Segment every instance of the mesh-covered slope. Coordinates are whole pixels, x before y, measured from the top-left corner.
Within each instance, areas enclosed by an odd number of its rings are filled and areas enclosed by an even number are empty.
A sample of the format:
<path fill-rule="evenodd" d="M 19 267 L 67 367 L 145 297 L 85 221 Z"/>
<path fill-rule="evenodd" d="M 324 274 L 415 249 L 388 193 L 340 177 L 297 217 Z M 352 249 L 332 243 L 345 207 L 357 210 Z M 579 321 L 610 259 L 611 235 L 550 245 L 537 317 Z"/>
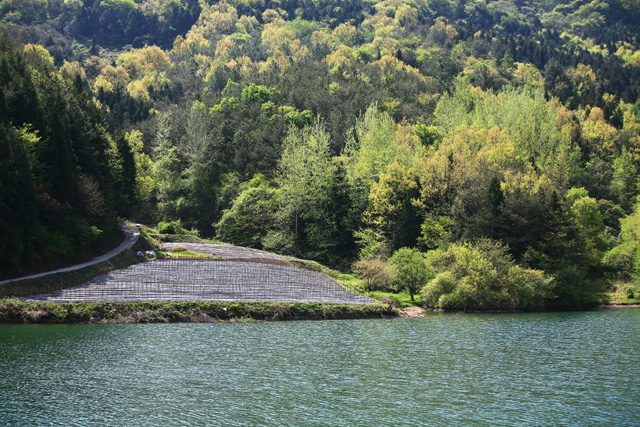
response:
<path fill-rule="evenodd" d="M 100 276 L 83 285 L 72 288 L 28 298 L 28 300 L 42 300 L 59 302 L 146 301 L 250 301 L 317 302 L 355 304 L 375 304 L 372 300 L 344 290 L 331 279 L 320 273 L 289 266 L 258 263 L 252 258 L 253 262 L 235 261 L 220 261 L 189 259 L 168 259 L 138 264 Z"/>

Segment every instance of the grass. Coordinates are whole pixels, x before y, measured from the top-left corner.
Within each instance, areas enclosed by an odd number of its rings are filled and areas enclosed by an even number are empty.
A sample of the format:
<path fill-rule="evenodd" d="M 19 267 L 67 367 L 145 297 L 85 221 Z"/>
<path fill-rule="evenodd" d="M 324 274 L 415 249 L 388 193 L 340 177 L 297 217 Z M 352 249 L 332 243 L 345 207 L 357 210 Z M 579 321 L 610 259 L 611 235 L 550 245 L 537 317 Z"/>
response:
<path fill-rule="evenodd" d="M 629 298 L 626 294 L 626 292 L 618 291 L 610 291 L 612 292 L 603 293 L 601 294 L 602 298 L 604 304 L 609 305 L 640 305 L 640 299 L 634 298 Z"/>
<path fill-rule="evenodd" d="M 604 305 L 640 305 L 640 291 L 634 283 L 622 281 L 614 281 L 610 283 L 608 291 L 598 293 L 597 296 Z"/>
<path fill-rule="evenodd" d="M 224 257 L 208 254 L 190 251 L 188 250 L 183 251 L 175 252 L 168 250 L 156 250 L 157 257 L 163 259 L 193 259 L 208 260 L 223 261 L 227 260 Z"/>
<path fill-rule="evenodd" d="M 301 320 L 352 319 L 394 317 L 398 316 L 398 311 L 389 307 L 378 305 L 357 305 L 313 303 L 235 302 L 145 302 L 123 303 L 108 302 L 100 303 L 72 303 L 26 302 L 10 299 L 0 300 L 0 322 L 5 323 L 155 323 L 188 322 L 248 322 L 262 320 Z"/>
<path fill-rule="evenodd" d="M 414 296 L 416 299 L 412 301 L 410 295 L 406 292 L 397 293 L 376 291 L 368 292 L 363 290 L 363 281 L 358 275 L 351 273 L 345 273 L 329 268 L 314 261 L 306 261 L 288 260 L 292 266 L 322 273 L 332 279 L 346 291 L 355 293 L 366 297 L 376 301 L 382 304 L 388 304 L 388 300 L 393 300 L 398 308 L 402 308 L 412 306 L 420 306 L 421 304 L 419 295 Z"/>
<path fill-rule="evenodd" d="M 142 225 L 139 227 L 140 233 L 140 237 L 132 249 L 143 251 L 152 250 L 157 250 L 162 244 L 161 240 L 157 239 L 157 231 L 151 228 Z"/>
<path fill-rule="evenodd" d="M 141 230 L 144 229 L 148 236 L 152 239 L 159 245 L 163 242 L 174 242 L 197 243 L 222 244 L 226 244 L 213 239 L 206 239 L 200 237 L 194 233 L 184 234 L 164 234 L 159 232 L 158 229 L 142 225 L 140 226 Z"/>
<path fill-rule="evenodd" d="M 395 293 L 376 291 L 372 291 L 374 292 L 363 293 L 363 295 L 374 300 L 382 302 L 386 299 L 395 300 L 397 307 L 402 308 L 412 306 L 420 306 L 421 304 L 419 296 L 413 296 L 416 298 L 413 302 L 408 292 Z"/>

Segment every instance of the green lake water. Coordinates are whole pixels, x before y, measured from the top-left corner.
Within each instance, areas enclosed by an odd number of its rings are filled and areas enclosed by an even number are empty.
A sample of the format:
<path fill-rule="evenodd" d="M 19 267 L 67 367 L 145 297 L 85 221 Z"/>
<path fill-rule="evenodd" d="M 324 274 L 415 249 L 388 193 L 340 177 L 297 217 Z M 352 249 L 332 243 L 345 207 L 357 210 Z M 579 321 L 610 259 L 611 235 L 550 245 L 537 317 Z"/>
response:
<path fill-rule="evenodd" d="M 639 426 L 640 422 L 640 309 L 622 309 L 567 313 L 503 314 L 434 314 L 422 319 L 279 322 L 232 324 L 75 325 L 0 325 L 0 426 L 492 426 Z"/>

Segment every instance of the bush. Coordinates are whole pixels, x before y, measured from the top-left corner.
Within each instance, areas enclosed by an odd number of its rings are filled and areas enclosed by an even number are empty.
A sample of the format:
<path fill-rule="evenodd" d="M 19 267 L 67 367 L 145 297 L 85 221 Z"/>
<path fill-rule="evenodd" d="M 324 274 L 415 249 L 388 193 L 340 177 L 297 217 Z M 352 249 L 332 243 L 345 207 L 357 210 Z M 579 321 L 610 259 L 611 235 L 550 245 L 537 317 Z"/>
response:
<path fill-rule="evenodd" d="M 451 311 L 465 311 L 469 309 L 474 309 L 478 308 L 476 299 L 477 295 L 472 286 L 468 284 L 463 284 L 456 287 L 453 292 L 443 295 L 440 300 L 440 308 Z"/>
<path fill-rule="evenodd" d="M 444 249 L 439 249 L 428 253 L 428 257 L 433 269 L 439 274 L 424 287 L 421 292 L 423 304 L 429 307 L 450 310 L 521 310 L 542 309 L 558 289 L 554 277 L 545 275 L 543 271 L 524 268 L 516 264 L 508 252 L 507 247 L 499 242 L 487 239 L 482 239 L 473 243 L 453 244 Z"/>
<path fill-rule="evenodd" d="M 198 233 L 194 231 L 189 231 L 182 227 L 180 221 L 174 221 L 170 222 L 160 222 L 158 225 L 158 232 L 161 234 L 184 235 L 197 235 Z"/>
<path fill-rule="evenodd" d="M 422 303 L 429 307 L 436 307 L 440 306 L 440 299 L 442 295 L 450 294 L 456 287 L 455 279 L 451 273 L 447 271 L 440 273 L 433 279 L 422 289 L 421 294 Z"/>
<path fill-rule="evenodd" d="M 396 291 L 393 280 L 393 271 L 391 266 L 381 258 L 372 258 L 370 259 L 360 260 L 353 265 L 353 271 L 361 276 L 365 282 L 363 287 L 365 291 L 373 291 L 394 292 Z"/>
<path fill-rule="evenodd" d="M 170 252 L 174 253 L 177 252 L 181 252 L 188 251 L 188 250 L 185 246 L 179 245 L 178 245 L 170 249 Z"/>
<path fill-rule="evenodd" d="M 158 232 L 161 234 L 177 234 L 175 224 L 170 222 L 160 222 L 158 225 Z"/>

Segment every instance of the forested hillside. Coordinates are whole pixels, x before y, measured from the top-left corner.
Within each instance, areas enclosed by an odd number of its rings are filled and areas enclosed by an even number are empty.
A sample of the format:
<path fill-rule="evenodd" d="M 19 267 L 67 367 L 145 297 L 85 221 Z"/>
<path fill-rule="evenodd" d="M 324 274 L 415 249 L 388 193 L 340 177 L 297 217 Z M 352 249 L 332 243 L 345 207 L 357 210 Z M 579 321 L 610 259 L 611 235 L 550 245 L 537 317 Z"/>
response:
<path fill-rule="evenodd" d="M 615 282 L 640 292 L 640 212 L 637 207 L 640 154 L 640 5 L 632 0 L 581 1 L 267 0 L 2 0 L 0 13 L 8 34 L 3 36 L 0 72 L 3 145 L 12 155 L 2 159 L 0 257 L 5 265 L 17 265 L 26 250 L 45 254 L 89 245 L 96 235 L 113 228 L 116 215 L 158 223 L 166 230 L 193 229 L 226 242 L 309 258 L 361 273 L 370 289 L 393 289 L 402 284 L 429 306 L 453 309 L 530 309 L 589 306 L 598 292 Z M 69 229 L 53 229 L 63 216 Z"/>
<path fill-rule="evenodd" d="M 81 259 L 102 245 L 111 245 L 120 238 L 115 216 L 129 214 L 134 202 L 135 173 L 132 152 L 123 136 L 114 139 L 105 131 L 101 112 L 92 97 L 84 90 L 81 76 L 58 71 L 48 51 L 38 44 L 19 45 L 2 33 L 0 39 L 0 194 L 0 279 L 28 271 L 53 267 Z"/>

